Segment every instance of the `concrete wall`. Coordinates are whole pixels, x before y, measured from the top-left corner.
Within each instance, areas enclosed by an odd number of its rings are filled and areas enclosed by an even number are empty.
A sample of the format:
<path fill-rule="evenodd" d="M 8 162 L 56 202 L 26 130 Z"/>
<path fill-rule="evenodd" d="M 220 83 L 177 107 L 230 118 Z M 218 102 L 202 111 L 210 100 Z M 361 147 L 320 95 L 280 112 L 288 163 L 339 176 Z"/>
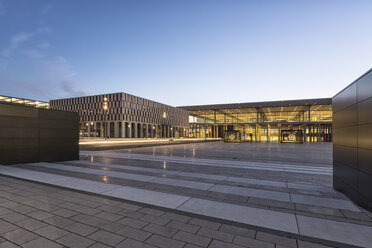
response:
<path fill-rule="evenodd" d="M 79 159 L 78 132 L 78 124 L 79 118 L 77 113 L 51 110 L 0 103 L 0 164 L 10 164 L 31 162 L 44 161 L 48 162 Z"/>
<path fill-rule="evenodd" d="M 343 192 L 360 205 L 372 211 L 372 114 L 372 70 L 370 70 L 338 94 L 333 99 L 333 140 L 334 188 Z"/>

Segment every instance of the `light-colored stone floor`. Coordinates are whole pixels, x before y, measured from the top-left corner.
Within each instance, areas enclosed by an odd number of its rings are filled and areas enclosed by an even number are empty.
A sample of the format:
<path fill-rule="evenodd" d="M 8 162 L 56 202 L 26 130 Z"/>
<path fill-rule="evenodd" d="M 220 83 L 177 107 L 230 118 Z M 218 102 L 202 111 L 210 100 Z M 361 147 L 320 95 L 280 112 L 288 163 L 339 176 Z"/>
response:
<path fill-rule="evenodd" d="M 213 142 L 190 144 L 165 146 L 137 148 L 132 150 L 128 149 L 114 150 L 123 153 L 132 153 L 159 156 L 169 156 L 191 158 L 222 159 L 221 160 L 269 162 L 279 163 L 281 162 L 286 163 L 311 164 L 321 166 L 332 166 L 332 142 L 318 143 L 312 143 L 296 144 L 272 142 L 260 142 L 228 143 L 221 141 L 218 142 Z"/>
<path fill-rule="evenodd" d="M 246 228 L 265 233 L 258 235 L 270 241 L 270 235 L 274 234 L 277 240 L 284 239 L 291 242 L 293 246 L 272 242 L 273 246 L 268 247 L 323 247 L 314 244 L 319 243 L 337 247 L 352 245 L 367 248 L 372 242 L 372 214 L 354 204 L 342 194 L 332 189 L 332 168 L 326 164 L 301 163 L 297 162 L 285 163 L 262 162 L 230 159 L 182 156 L 149 154 L 133 151 L 81 151 L 81 161 L 71 161 L 60 163 L 38 163 L 13 166 L 0 166 L 0 174 L 44 183 L 61 187 L 99 195 L 103 197 L 113 197 L 119 200 L 136 202 L 165 211 L 172 211 L 184 216 L 195 216 L 199 218 Z M 212 240 L 201 245 L 189 243 L 179 247 L 266 247 L 242 242 L 238 244 L 231 241 L 222 244 Z M 146 240 L 139 245 L 150 245 Z M 177 234 L 168 238 L 177 240 Z M 303 241 L 311 241 L 303 246 Z M 242 235 L 242 239 L 249 238 Z"/>
<path fill-rule="evenodd" d="M 0 175 L 0 247 L 51 248 L 73 247 L 80 248 L 88 247 L 95 248 L 99 247 L 138 248 L 196 248 L 200 247 L 217 248 L 292 248 L 304 248 L 309 247 L 326 248 L 331 246 L 320 245 L 305 240 L 287 237 L 256 229 L 210 219 L 203 218 L 131 203 L 70 190 L 58 188 L 6 177 Z"/>

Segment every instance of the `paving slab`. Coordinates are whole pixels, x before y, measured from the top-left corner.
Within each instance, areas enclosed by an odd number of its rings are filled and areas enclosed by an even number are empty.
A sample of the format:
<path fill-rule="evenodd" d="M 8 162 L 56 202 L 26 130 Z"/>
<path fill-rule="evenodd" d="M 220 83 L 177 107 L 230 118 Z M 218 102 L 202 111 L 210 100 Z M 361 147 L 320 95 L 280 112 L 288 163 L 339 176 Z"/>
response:
<path fill-rule="evenodd" d="M 68 166 L 59 164 L 45 163 L 32 163 L 27 166 L 38 166 L 46 168 L 54 168 L 59 170 L 77 172 L 96 175 L 107 176 L 125 179 L 129 180 L 133 180 L 145 182 L 152 182 L 156 183 L 182 187 L 195 189 L 199 189 L 206 190 L 212 187 L 214 184 L 199 182 L 191 181 L 176 179 L 166 178 L 136 174 L 128 173 L 113 171 L 107 171 L 98 169 L 94 169 L 79 167 Z"/>
<path fill-rule="evenodd" d="M 220 180 L 222 181 L 226 179 L 228 177 L 226 176 L 219 175 L 207 174 L 196 173 L 188 172 L 182 172 L 176 175 L 181 176 L 189 177 L 205 179 L 216 180 Z"/>
<path fill-rule="evenodd" d="M 78 190 L 100 194 L 171 209 L 180 210 L 179 215 L 186 213 L 199 214 L 198 218 L 181 218 L 173 219 L 166 210 L 154 211 L 150 208 L 136 208 L 131 213 L 110 207 L 110 200 L 99 201 L 97 196 L 91 199 L 83 193 L 75 194 L 70 203 L 58 202 L 53 201 L 57 208 L 75 209 L 79 214 L 66 218 L 89 225 L 95 228 L 127 237 L 120 244 L 131 238 L 137 242 L 148 242 L 147 245 L 170 245 L 177 237 L 184 247 L 196 247 L 194 238 L 200 235 L 213 239 L 209 245 L 219 247 L 247 246 L 235 238 L 240 235 L 251 239 L 249 245 L 264 247 L 262 242 L 269 241 L 270 246 L 279 248 L 285 246 L 280 235 L 267 236 L 257 235 L 257 230 L 271 229 L 270 233 L 287 232 L 308 237 L 323 238 L 314 227 L 308 227 L 310 222 L 302 218 L 311 218 L 325 230 L 329 222 L 321 224 L 323 220 L 355 225 L 340 228 L 346 229 L 365 227 L 372 222 L 368 216 L 363 219 L 355 219 L 356 214 L 361 214 L 360 210 L 344 197 L 336 192 L 331 187 L 332 166 L 292 163 L 264 163 L 248 161 L 235 161 L 231 158 L 176 157 L 166 153 L 154 156 L 150 154 L 139 154 L 104 151 L 88 155 L 96 162 L 82 161 L 70 161 L 52 164 L 39 163 L 27 168 L 23 165 L 22 170 L 4 170 L 12 175 Z M 12 194 L 19 194 L 16 199 L 23 201 L 35 192 L 27 192 L 28 183 L 21 189 L 14 189 L 14 184 L 5 182 L 1 197 L 8 197 Z M 252 228 L 251 232 L 234 228 L 221 228 L 222 221 L 208 222 L 204 217 L 221 219 L 248 225 Z M 328 210 L 349 210 L 345 214 L 337 215 L 337 220 L 328 215 L 333 211 L 323 211 L 319 214 L 314 214 L 310 207 Z M 65 238 L 58 238 L 58 242 L 65 244 L 79 239 L 77 236 L 67 234 Z M 16 209 L 20 211 L 28 211 L 17 204 L 13 205 L 5 202 L 3 208 Z M 119 185 L 104 182 L 102 176 L 113 177 Z M 61 228 L 86 237 L 93 233 L 82 233 L 57 225 Z M 336 229 L 334 236 L 324 236 L 324 240 L 334 241 L 339 234 Z M 32 196 L 32 203 L 47 199 Z M 258 199 L 261 201 L 237 201 L 238 197 L 242 199 Z M 134 181 L 133 186 L 126 185 L 125 179 Z M 48 173 L 39 172 L 44 168 L 48 168 Z M 68 194 L 64 193 L 59 198 L 68 198 Z M 156 189 L 146 185 L 150 181 Z M 224 152 L 220 152 L 231 157 L 235 155 Z M 64 176 L 71 173 L 74 178 Z M 86 214 L 82 208 L 88 206 Z M 294 245 L 295 239 L 288 238 Z M 199 246 L 208 244 L 200 241 Z M 57 174 L 50 173 L 54 168 Z M 135 243 L 141 247 L 144 243 Z M 81 156 L 86 159 L 87 154 Z"/>
<path fill-rule="evenodd" d="M 269 199 L 283 201 L 290 202 L 290 200 L 289 193 L 272 191 L 266 190 L 254 189 L 241 187 L 231 186 L 220 185 L 216 185 L 209 189 L 210 191 L 224 193 L 238 195 L 242 196 L 255 197 Z"/>
<path fill-rule="evenodd" d="M 264 227 L 276 230 L 284 231 L 298 234 L 297 222 L 294 214 L 284 213 L 276 211 L 248 207 L 237 205 L 206 200 L 193 198 L 188 201 L 181 206 L 176 209 L 180 210 L 190 212 L 227 220 L 239 222 L 246 224 Z"/>
<path fill-rule="evenodd" d="M 361 212 L 362 211 L 351 202 L 352 201 L 339 199 L 321 197 L 304 195 L 296 194 L 291 193 L 291 198 L 293 202 L 317 206 L 321 206 L 326 207 L 338 209 L 344 209 L 353 211 L 357 212 Z"/>
<path fill-rule="evenodd" d="M 133 201 L 135 201 L 153 205 L 158 206 L 174 209 L 176 208 L 191 198 L 188 197 L 159 192 L 128 187 L 124 186 L 110 191 L 105 192 L 105 195 L 116 197 Z"/>
<path fill-rule="evenodd" d="M 248 178 L 234 177 L 228 177 L 226 180 L 226 181 L 233 182 L 243 183 L 257 185 L 267 186 L 280 187 L 287 188 L 287 183 L 285 182 L 276 181 L 264 180 Z"/>
<path fill-rule="evenodd" d="M 364 247 L 371 247 L 372 241 L 372 226 L 367 226 L 354 224 L 330 220 L 297 215 L 297 218 L 299 229 L 300 234 L 312 237 L 316 237 L 337 242 L 345 243 L 350 245 L 354 245 Z"/>
<path fill-rule="evenodd" d="M 162 156 L 157 156 L 137 154 L 128 154 L 116 152 L 89 151 L 88 151 L 80 151 L 81 155 L 92 156 L 102 156 L 116 158 L 124 158 L 138 160 L 161 161 L 180 163 L 187 164 L 197 164 L 201 166 L 205 165 L 209 166 L 220 167 L 239 168 L 255 170 L 274 171 L 279 171 L 296 172 L 305 174 L 326 175 L 332 175 L 332 168 L 324 168 L 317 166 L 312 167 L 310 166 L 303 166 L 299 165 L 295 168 L 287 167 L 282 164 L 274 164 L 251 162 L 240 161 L 218 160 L 209 159 L 191 158 L 193 159 L 187 158 L 174 157 Z"/>
<path fill-rule="evenodd" d="M 326 186 L 318 185 L 308 184 L 292 183 L 288 182 L 288 188 L 297 189 L 307 190 L 311 191 L 315 191 L 326 192 L 340 194 L 330 186 Z"/>
<path fill-rule="evenodd" d="M 104 167 L 116 169 L 122 169 L 134 171 L 138 171 L 156 173 L 161 173 L 165 174 L 174 175 L 181 173 L 180 171 L 167 170 L 157 169 L 147 168 L 141 167 L 131 166 L 120 164 L 110 164 L 94 162 L 78 160 L 73 160 L 75 161 L 69 161 L 66 163 L 71 164 L 77 164 L 82 165 Z"/>
<path fill-rule="evenodd" d="M 45 173 L 41 174 L 41 173 L 23 169 L 18 168 L 9 166 L 6 166 L 0 165 L 0 173 L 4 175 L 14 176 L 20 178 L 47 183 L 54 181 L 61 178 L 61 176 L 50 173 Z M 67 179 L 69 177 L 63 177 Z"/>
<path fill-rule="evenodd" d="M 214 184 L 208 183 L 199 182 L 183 180 L 166 178 L 157 178 L 153 180 L 150 182 L 164 184 L 169 185 L 182 187 L 195 189 L 206 190 L 210 189 Z"/>
<path fill-rule="evenodd" d="M 59 164 L 38 162 L 40 163 L 36 163 L 26 164 L 29 166 L 37 166 L 47 168 L 52 168 L 65 171 L 78 172 L 89 174 L 99 175 L 104 176 L 109 176 L 126 179 L 131 180 L 146 181 L 150 181 L 156 179 L 156 177 L 149 176 L 122 172 L 108 171 L 97 169 L 86 168 L 80 167 L 68 166 Z"/>

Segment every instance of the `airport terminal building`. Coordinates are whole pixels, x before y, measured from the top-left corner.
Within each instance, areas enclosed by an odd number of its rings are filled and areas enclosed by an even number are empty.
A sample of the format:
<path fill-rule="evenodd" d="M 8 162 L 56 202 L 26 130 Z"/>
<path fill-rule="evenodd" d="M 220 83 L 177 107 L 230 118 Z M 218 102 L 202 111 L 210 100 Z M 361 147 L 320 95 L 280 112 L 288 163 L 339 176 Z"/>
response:
<path fill-rule="evenodd" d="M 225 132 L 234 131 L 240 132 L 242 141 L 252 141 L 263 142 L 270 141 L 283 142 L 285 131 L 300 132 L 302 142 L 332 142 L 332 98 L 261 102 L 205 105 L 174 107 L 125 93 L 106 94 L 53 100 L 49 102 L 36 101 L 12 97 L 0 96 L 0 102 L 33 106 L 67 111 L 78 112 L 80 117 L 80 137 L 139 138 L 166 138 L 179 137 L 202 138 L 224 138 Z"/>
<path fill-rule="evenodd" d="M 190 118 L 189 129 L 189 137 L 202 138 L 223 138 L 226 131 L 240 131 L 241 135 L 243 141 L 283 141 L 283 131 L 290 130 L 301 132 L 301 136 L 304 142 L 328 142 L 332 141 L 332 98 L 296 100 L 244 103 L 188 106 L 179 107 L 189 111 Z"/>
<path fill-rule="evenodd" d="M 158 137 L 163 138 L 170 137 L 187 137 L 187 132 L 189 115 L 187 110 L 182 109 L 163 104 L 125 93 L 115 93 L 89 96 L 52 100 L 50 102 L 50 108 L 53 109 L 78 112 L 80 117 L 80 137 L 100 137 L 123 138 L 151 138 Z"/>

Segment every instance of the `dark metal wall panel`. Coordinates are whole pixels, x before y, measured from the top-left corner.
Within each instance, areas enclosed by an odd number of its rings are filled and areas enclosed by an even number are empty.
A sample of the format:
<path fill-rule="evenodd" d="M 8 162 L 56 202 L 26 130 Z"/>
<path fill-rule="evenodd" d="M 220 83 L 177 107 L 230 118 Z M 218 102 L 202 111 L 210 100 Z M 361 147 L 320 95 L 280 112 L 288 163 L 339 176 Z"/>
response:
<path fill-rule="evenodd" d="M 333 148 L 333 160 L 344 165 L 357 168 L 358 156 L 358 148 L 354 147 L 350 147 L 337 145 L 334 145 Z"/>
<path fill-rule="evenodd" d="M 372 107 L 372 98 L 369 98 L 359 102 L 358 107 L 358 124 L 360 125 L 372 123 L 372 111 L 371 113 Z"/>
<path fill-rule="evenodd" d="M 77 113 L 40 109 L 39 114 L 39 161 L 53 161 L 74 160 L 79 159 L 78 150 L 79 152 L 78 144 L 79 140 L 78 133 L 79 133 L 78 126 L 79 119 Z"/>
<path fill-rule="evenodd" d="M 372 124 L 364 124 L 366 125 L 362 125 L 358 126 L 358 146 L 359 148 L 370 149 L 372 152 Z"/>
<path fill-rule="evenodd" d="M 332 102 L 333 108 L 333 128 L 334 152 L 333 156 L 334 180 L 334 187 L 339 190 L 345 193 L 353 200 L 367 209 L 372 210 L 372 138 L 372 71 L 369 71 L 354 82 L 334 97 Z"/>
<path fill-rule="evenodd" d="M 357 108 L 357 104 L 354 104 L 350 106 L 343 109 L 339 111 L 334 113 L 333 118 L 333 128 L 341 128 L 355 126 L 357 125 L 358 118 L 357 120 L 358 113 Z"/>
<path fill-rule="evenodd" d="M 333 141 L 335 145 L 339 145 L 351 147 L 357 147 L 357 137 L 358 131 L 357 126 L 351 126 L 353 127 L 337 128 L 333 128 Z"/>
<path fill-rule="evenodd" d="M 0 103 L 0 164 L 10 164 L 20 162 L 33 162 L 37 161 L 38 133 L 38 111 L 34 108 L 30 108 L 7 104 Z"/>
<path fill-rule="evenodd" d="M 366 99 L 371 97 L 372 95 L 372 83 L 371 85 L 372 79 L 372 74 L 371 72 L 365 75 L 357 81 L 357 98 L 359 102 Z"/>
<path fill-rule="evenodd" d="M 364 200 L 367 202 L 362 203 L 362 205 L 369 209 L 371 208 L 372 204 L 372 192 L 371 188 L 372 176 L 369 174 L 362 171 L 359 171 L 359 179 L 358 184 L 359 182 L 359 186 L 358 188 L 362 196 L 364 196 Z"/>
<path fill-rule="evenodd" d="M 357 103 L 357 93 L 356 84 L 354 83 L 347 88 L 340 92 L 337 96 L 333 98 L 332 103 L 333 111 L 334 113 L 350 106 Z"/>
<path fill-rule="evenodd" d="M 372 165 L 371 167 L 372 159 L 372 150 L 368 149 L 358 148 L 358 168 L 362 171 L 366 173 L 368 173 L 372 175 Z M 372 192 L 372 187 L 371 190 Z"/>
<path fill-rule="evenodd" d="M 336 177 L 343 181 L 342 182 L 342 183 L 348 185 L 348 187 L 353 187 L 355 191 L 356 190 L 358 189 L 358 169 L 353 167 L 352 167 L 336 162 L 338 161 L 334 162 L 335 167 L 334 168 L 334 177 Z"/>
<path fill-rule="evenodd" d="M 25 163 L 41 161 L 45 161 L 50 162 L 54 161 L 73 160 L 79 158 L 78 135 L 78 114 L 69 112 L 59 111 L 44 109 L 39 109 L 30 107 L 6 104 L 0 104 L 0 164 L 8 164 Z"/>

